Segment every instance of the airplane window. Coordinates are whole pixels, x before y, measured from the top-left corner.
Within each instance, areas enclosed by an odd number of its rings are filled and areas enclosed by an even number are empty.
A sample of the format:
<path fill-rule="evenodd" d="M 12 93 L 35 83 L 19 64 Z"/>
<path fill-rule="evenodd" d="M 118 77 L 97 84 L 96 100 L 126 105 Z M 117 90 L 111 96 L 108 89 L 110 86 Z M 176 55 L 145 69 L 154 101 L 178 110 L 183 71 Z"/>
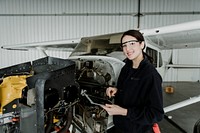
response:
<path fill-rule="evenodd" d="M 146 49 L 146 53 L 153 58 L 153 64 L 155 67 L 159 66 L 158 67 L 161 67 L 162 66 L 162 58 L 161 58 L 161 53 L 159 52 L 159 56 L 160 58 L 159 58 L 159 62 L 158 62 L 158 51 L 155 50 L 153 49 L 148 47 Z M 159 63 L 159 64 L 158 63 Z M 158 64 L 158 65 L 157 65 Z"/>
<path fill-rule="evenodd" d="M 146 49 L 146 53 L 153 58 L 153 64 L 156 68 L 157 66 L 157 51 L 148 47 Z"/>
<path fill-rule="evenodd" d="M 159 52 L 159 66 L 160 68 L 163 64 L 162 55 L 161 57 L 161 52 Z"/>

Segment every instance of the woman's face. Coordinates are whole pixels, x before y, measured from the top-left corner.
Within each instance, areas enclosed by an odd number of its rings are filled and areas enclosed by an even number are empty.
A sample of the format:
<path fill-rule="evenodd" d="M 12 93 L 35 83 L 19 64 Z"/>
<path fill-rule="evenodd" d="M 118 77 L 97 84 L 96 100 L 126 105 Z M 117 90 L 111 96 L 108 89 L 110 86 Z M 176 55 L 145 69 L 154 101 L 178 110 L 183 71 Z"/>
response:
<path fill-rule="evenodd" d="M 129 60 L 134 60 L 138 58 L 138 57 L 142 57 L 142 50 L 144 47 L 144 42 L 139 42 L 136 38 L 132 36 L 127 35 L 123 37 L 122 40 L 122 48 L 125 55 Z"/>

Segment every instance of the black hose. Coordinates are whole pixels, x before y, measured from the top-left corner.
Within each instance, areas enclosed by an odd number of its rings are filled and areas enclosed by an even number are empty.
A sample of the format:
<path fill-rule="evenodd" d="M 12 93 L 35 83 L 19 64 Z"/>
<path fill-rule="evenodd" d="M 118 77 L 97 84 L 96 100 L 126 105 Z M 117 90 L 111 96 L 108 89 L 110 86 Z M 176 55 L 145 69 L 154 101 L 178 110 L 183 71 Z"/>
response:
<path fill-rule="evenodd" d="M 53 117 L 54 111 L 53 113 L 52 111 L 48 113 L 47 116 L 47 120 L 45 129 L 45 133 L 51 133 L 51 132 L 53 125 Z"/>
<path fill-rule="evenodd" d="M 66 118 L 67 117 L 65 126 L 59 131 L 57 132 L 60 133 L 67 133 L 72 122 L 72 113 L 73 115 L 72 111 L 72 107 L 70 107 L 67 112 L 66 114 Z"/>

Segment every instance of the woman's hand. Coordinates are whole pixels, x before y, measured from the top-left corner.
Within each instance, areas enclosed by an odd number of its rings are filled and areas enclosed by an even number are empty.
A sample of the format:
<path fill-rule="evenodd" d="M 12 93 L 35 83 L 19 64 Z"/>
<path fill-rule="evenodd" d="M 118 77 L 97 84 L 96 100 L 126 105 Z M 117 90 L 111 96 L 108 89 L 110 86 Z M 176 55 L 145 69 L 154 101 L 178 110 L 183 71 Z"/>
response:
<path fill-rule="evenodd" d="M 110 98 L 114 96 L 115 96 L 116 92 L 117 92 L 117 88 L 113 87 L 108 87 L 106 90 L 106 95 Z"/>
<path fill-rule="evenodd" d="M 110 115 L 121 115 L 126 116 L 127 114 L 127 109 L 126 109 L 114 104 L 104 104 L 106 105 L 101 105 L 101 107 L 105 109 L 108 113 Z"/>

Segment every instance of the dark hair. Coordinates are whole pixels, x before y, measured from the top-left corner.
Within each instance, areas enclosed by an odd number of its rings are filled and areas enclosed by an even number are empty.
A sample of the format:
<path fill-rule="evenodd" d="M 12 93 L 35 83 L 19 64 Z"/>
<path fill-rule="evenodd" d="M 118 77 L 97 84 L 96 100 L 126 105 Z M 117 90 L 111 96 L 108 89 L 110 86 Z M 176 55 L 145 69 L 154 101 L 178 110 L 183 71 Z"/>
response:
<path fill-rule="evenodd" d="M 127 36 L 131 36 L 135 37 L 141 44 L 142 41 L 145 41 L 143 36 L 142 33 L 137 30 L 129 30 L 125 32 L 124 32 L 121 38 L 121 45 L 122 43 L 122 39 L 125 37 L 123 36 L 129 35 Z M 144 57 L 145 55 L 152 64 L 153 62 L 153 58 L 143 51 L 143 53 L 142 51 Z M 143 50 L 144 50 L 146 46 L 145 42 L 144 42 L 144 46 Z"/>

